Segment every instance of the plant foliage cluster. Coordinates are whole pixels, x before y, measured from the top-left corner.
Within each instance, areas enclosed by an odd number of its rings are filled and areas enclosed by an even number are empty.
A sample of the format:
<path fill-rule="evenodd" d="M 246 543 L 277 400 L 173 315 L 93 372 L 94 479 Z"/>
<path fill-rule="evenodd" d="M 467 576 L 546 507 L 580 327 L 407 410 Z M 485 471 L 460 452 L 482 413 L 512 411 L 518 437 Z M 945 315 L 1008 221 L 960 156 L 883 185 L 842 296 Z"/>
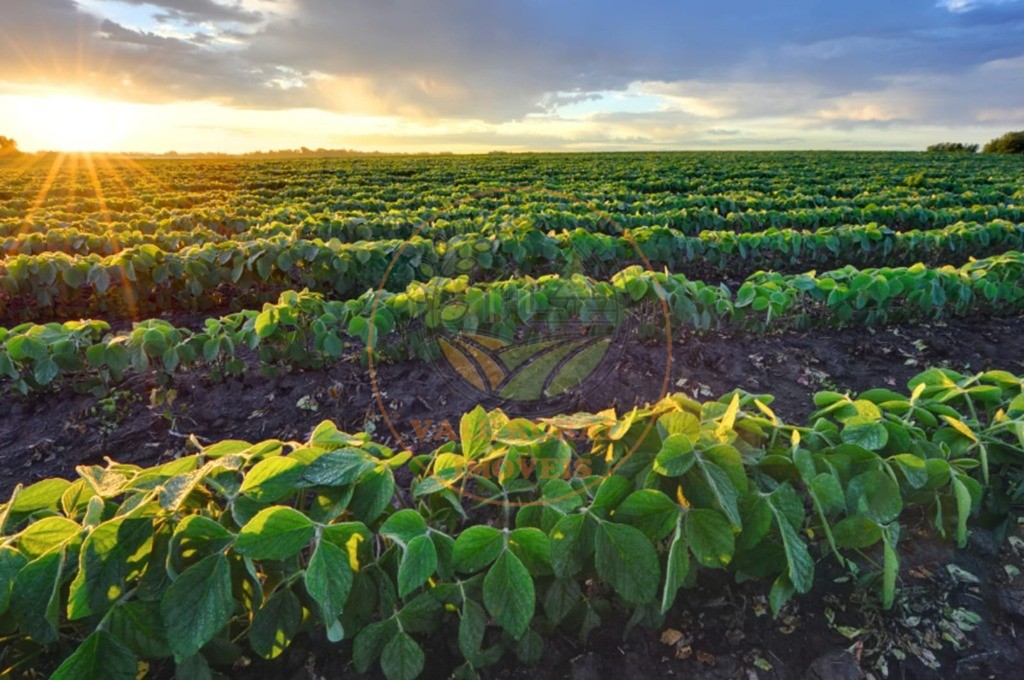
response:
<path fill-rule="evenodd" d="M 800 269 L 950 263 L 1018 248 L 1023 215 L 1018 168 L 1005 158 L 975 158 L 969 167 L 944 157 L 891 154 L 686 154 L 647 156 L 625 155 L 589 157 L 384 158 L 293 162 L 135 161 L 115 158 L 30 156 L 0 170 L 0 324 L 94 316 L 106 320 L 143 318 L 174 311 L 236 311 L 272 301 L 284 290 L 307 288 L 337 298 L 353 297 L 378 284 L 396 252 L 403 253 L 385 282 L 391 291 L 401 291 L 411 281 L 466 273 L 479 282 L 510 275 L 583 273 L 605 279 L 626 264 L 647 258 L 653 266 L 701 278 L 714 271 L 738 279 L 761 269 Z"/>
<path fill-rule="evenodd" d="M 52 479 L 20 488 L 0 508 L 0 622 L 7 631 L 6 661 L 28 666 L 52 649 L 73 647 L 52 678 L 136 678 L 139 660 L 172 659 L 186 678 L 248 653 L 274 659 L 301 633 L 349 645 L 356 669 L 363 673 L 377 663 L 390 680 L 412 680 L 424 670 L 424 637 L 436 632 L 464 662 L 457 674 L 468 677 L 512 653 L 525 663 L 536 662 L 553 631 L 585 637 L 614 608 L 626 609 L 635 623 L 657 624 L 701 569 L 727 569 L 739 579 L 769 580 L 773 611 L 812 587 L 817 561 L 861 562 L 859 555 L 874 554 L 880 567 L 861 576 L 889 607 L 896 592 L 903 517 L 917 513 L 929 518 L 936 531 L 964 546 L 972 517 L 999 526 L 1021 502 L 1024 452 L 1024 381 L 1000 370 L 969 376 L 935 368 L 911 379 L 908 394 L 878 388 L 855 396 L 823 391 L 815 396 L 816 409 L 804 427 L 783 423 L 771 412 L 771 396 L 735 392 L 702 404 L 680 394 L 619 416 L 613 411 L 523 421 L 478 408 L 461 419 L 459 438 L 426 455 L 397 452 L 323 422 L 306 442 L 222 442 L 154 469 L 116 463 L 79 467 L 76 481 Z M 582 434 L 590 450 L 579 454 L 574 432 Z"/>
<path fill-rule="evenodd" d="M 577 229 L 555 235 L 533 230 L 511 230 L 493 235 L 459 235 L 439 244 L 421 237 L 351 243 L 278 237 L 245 242 L 230 241 L 191 246 L 169 254 L 152 243 L 128 248 L 108 257 L 47 251 L 34 255 L 10 254 L 0 262 L 0 288 L 10 297 L 6 306 L 0 300 L 0 319 L 25 320 L 53 308 L 113 318 L 153 314 L 182 305 L 194 310 L 217 305 L 221 294 L 229 294 L 236 303 L 261 299 L 268 291 L 304 288 L 344 299 L 379 285 L 401 292 L 413 281 L 428 281 L 437 274 L 448 276 L 466 274 L 476 281 L 488 281 L 498 276 L 577 272 L 597 276 L 631 261 L 675 271 L 698 265 L 723 277 L 764 269 L 798 270 L 837 264 L 904 265 L 981 257 L 1018 249 L 1024 244 L 1024 225 L 997 220 L 984 224 L 958 223 L 941 229 L 898 232 L 873 223 L 855 227 L 823 228 L 813 232 L 774 228 L 754 233 L 706 231 L 693 238 L 665 227 L 639 227 L 619 237 Z"/>
<path fill-rule="evenodd" d="M 382 358 L 435 358 L 436 345 L 420 342 L 423 331 L 480 332 L 511 340 L 521 328 L 538 323 L 554 328 L 571 321 L 610 323 L 618 327 L 628 320 L 638 323 L 641 336 L 664 338 L 673 328 L 694 331 L 727 329 L 752 332 L 820 326 L 869 325 L 934 319 L 980 313 L 999 314 L 1018 313 L 1024 306 L 1024 253 L 1014 251 L 957 267 L 928 268 L 920 264 L 909 267 L 859 270 L 851 266 L 822 274 L 785 275 L 772 272 L 757 272 L 735 289 L 688 280 L 684 275 L 650 271 L 635 265 L 606 280 L 593 280 L 581 275 L 529 277 L 472 285 L 466 276 L 414 283 L 401 293 L 371 291 L 350 301 L 332 301 L 310 292 L 284 292 L 277 303 L 209 320 L 195 331 L 155 319 L 135 323 L 131 331 L 111 332 L 109 323 L 93 321 L 21 325 L 0 331 L 0 384 L 23 395 L 70 378 L 78 391 L 103 394 L 129 372 L 155 371 L 166 379 L 179 369 L 204 365 L 216 379 L 244 371 L 243 351 L 255 350 L 261 370 L 270 374 L 294 368 L 318 368 L 356 351 Z"/>
<path fill-rule="evenodd" d="M 972 520 L 1001 528 L 1019 511 L 1024 438 L 1022 378 L 1000 371 L 971 375 L 932 369 L 909 381 L 906 394 L 879 388 L 856 396 L 822 391 L 804 425 L 780 422 L 768 396 L 735 392 L 703 404 L 679 394 L 627 413 L 568 414 L 532 421 L 477 409 L 463 417 L 458 439 L 422 456 L 397 451 L 324 422 L 306 442 L 221 442 L 156 468 L 119 462 L 79 467 L 77 478 L 20 485 L 0 510 L 0 668 L 56 668 L 54 678 L 136 678 L 144 663 L 176 665 L 179 677 L 202 677 L 242 656 L 276 658 L 300 636 L 344 645 L 360 673 L 377 666 L 389 680 L 415 678 L 426 665 L 426 649 L 442 641 L 466 678 L 511 656 L 533 664 L 555 633 L 583 638 L 614 611 L 628 611 L 631 624 L 655 625 L 703 568 L 769 582 L 773 610 L 811 587 L 820 560 L 844 563 L 889 606 L 897 589 L 903 524 L 914 516 L 963 546 Z M 1017 159 L 989 154 L 965 158 L 948 154 L 705 153 L 389 158 L 257 162 L 236 160 L 140 161 L 104 156 L 20 156 L 0 166 L 0 390 L 19 394 L 64 388 L 104 396 L 132 375 L 147 372 L 168 386 L 182 370 L 202 370 L 212 377 L 320 368 L 342 359 L 436 358 L 421 334 L 486 334 L 514 342 L 533 329 L 595 324 L 631 329 L 640 340 L 715 330 L 761 333 L 784 329 L 918 322 L 957 316 L 1019 314 L 1024 304 L 1024 191 Z M 210 317 L 188 328 L 166 321 L 199 311 Z"/>

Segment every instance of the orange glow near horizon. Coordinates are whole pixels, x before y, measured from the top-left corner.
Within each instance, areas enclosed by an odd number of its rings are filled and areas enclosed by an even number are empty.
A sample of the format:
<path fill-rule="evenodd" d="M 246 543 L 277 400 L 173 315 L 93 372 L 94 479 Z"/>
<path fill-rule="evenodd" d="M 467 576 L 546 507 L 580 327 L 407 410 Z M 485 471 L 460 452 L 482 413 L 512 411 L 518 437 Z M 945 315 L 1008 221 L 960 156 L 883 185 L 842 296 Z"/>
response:
<path fill-rule="evenodd" d="M 20 97 L 15 105 L 14 116 L 21 126 L 32 130 L 37 139 L 36 144 L 41 148 L 66 152 L 83 152 L 104 151 L 117 148 L 121 142 L 132 135 L 139 124 L 130 105 L 72 95 L 57 94 L 41 97 Z"/>

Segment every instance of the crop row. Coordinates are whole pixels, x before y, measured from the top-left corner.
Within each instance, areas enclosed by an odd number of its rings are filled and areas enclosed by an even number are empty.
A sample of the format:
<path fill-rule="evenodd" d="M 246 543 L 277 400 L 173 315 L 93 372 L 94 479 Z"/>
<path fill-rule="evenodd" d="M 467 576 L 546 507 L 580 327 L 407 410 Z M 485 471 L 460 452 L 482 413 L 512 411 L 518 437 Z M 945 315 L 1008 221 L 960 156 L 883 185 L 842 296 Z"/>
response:
<path fill-rule="evenodd" d="M 90 224 L 83 229 L 76 227 L 63 227 L 55 226 L 44 231 L 25 233 L 0 239 L 0 257 L 8 257 L 20 254 L 29 255 L 51 252 L 60 252 L 71 255 L 84 255 L 95 254 L 103 256 L 113 255 L 127 248 L 140 245 L 153 245 L 165 251 L 172 252 L 194 245 L 223 241 L 225 237 L 214 231 L 200 227 L 188 231 L 170 230 L 147 234 L 137 230 L 93 228 Z"/>
<path fill-rule="evenodd" d="M 300 229 L 305 236 L 359 238 L 369 234 L 392 234 L 397 238 L 405 238 L 407 234 L 417 233 L 430 238 L 435 228 L 443 233 L 497 230 L 509 224 L 545 231 L 581 229 L 615 235 L 634 228 L 660 226 L 671 228 L 688 235 L 697 235 L 703 231 L 730 231 L 754 233 L 774 228 L 803 230 L 852 224 L 881 223 L 897 231 L 937 229 L 960 222 L 987 222 L 995 219 L 1024 222 L 1024 208 L 1011 205 L 990 205 L 931 210 L 916 206 L 872 206 L 868 208 L 828 207 L 790 211 L 754 211 L 721 213 L 715 210 L 683 209 L 652 212 L 609 209 L 579 205 L 573 210 L 540 206 L 515 206 L 493 210 L 482 210 L 473 206 L 428 212 L 406 217 L 399 213 L 365 214 L 327 222 L 314 214 Z M 256 234 L 264 228 L 255 227 Z"/>
<path fill-rule="evenodd" d="M 566 203 L 562 193 L 547 192 L 541 183 L 516 181 L 462 182 L 458 185 L 430 178 L 413 183 L 382 185 L 379 179 L 345 176 L 343 164 L 333 176 L 326 179 L 300 171 L 274 183 L 274 188 L 233 187 L 228 190 L 215 187 L 155 187 L 150 192 L 133 189 L 127 194 L 113 186 L 101 187 L 99 193 L 90 183 L 72 191 L 62 191 L 59 181 L 38 204 L 37 187 L 26 188 L 28 194 L 7 198 L 0 207 L 0 218 L 14 217 L 17 211 L 38 213 L 50 219 L 77 221 L 87 216 L 107 214 L 119 220 L 140 216 L 160 219 L 186 210 L 223 215 L 254 204 L 269 212 L 292 204 L 310 213 L 330 211 L 381 212 L 389 210 L 408 212 L 432 206 L 438 207 L 490 195 L 501 196 L 502 204 L 548 208 Z M 807 187 L 796 183 L 769 191 L 744 191 L 731 184 L 717 188 L 702 185 L 695 191 L 638 191 L 609 180 L 560 182 L 566 195 L 576 196 L 584 204 L 606 211 L 638 210 L 652 214 L 683 210 L 707 211 L 721 214 L 764 211 L 785 212 L 831 207 L 861 209 L 882 205 L 933 210 L 968 208 L 979 205 L 1015 204 L 1021 197 L 1020 190 L 1008 177 L 1002 188 L 977 187 L 952 179 L 943 187 L 908 188 L 897 185 L 862 189 L 854 196 L 840 196 L 830 191 L 834 186 Z M 522 190 L 504 191 L 510 187 L 526 187 Z M 258 171 L 267 169 L 249 164 Z M 243 209 L 241 215 L 252 214 Z"/>
<path fill-rule="evenodd" d="M 993 204 L 937 209 L 914 206 L 885 205 L 860 208 L 831 206 L 787 211 L 720 212 L 713 209 L 654 209 L 644 206 L 574 204 L 559 197 L 557 206 L 545 201 L 513 202 L 482 197 L 464 203 L 438 204 L 404 212 L 386 204 L 378 210 L 346 210 L 343 206 L 315 209 L 293 204 L 246 217 L 190 211 L 183 215 L 156 220 L 140 219 L 139 214 L 93 216 L 86 220 L 73 220 L 70 216 L 26 221 L 20 211 L 14 218 L 0 221 L 0 238 L 5 239 L 5 252 L 36 252 L 48 242 L 44 237 L 67 228 L 92 236 L 100 253 L 110 248 L 104 237 L 117 241 L 150 237 L 149 242 L 173 238 L 189 238 L 165 233 L 194 231 L 239 240 L 249 240 L 283 234 L 296 234 L 304 238 L 337 238 L 344 241 L 408 238 L 414 234 L 436 239 L 462 234 L 505 230 L 508 226 L 545 231 L 579 229 L 616 235 L 625 229 L 653 226 L 669 227 L 694 236 L 705 230 L 755 232 L 774 228 L 803 230 L 854 224 L 881 223 L 897 231 L 939 229 L 959 222 L 1024 221 L 1024 206 Z M 78 244 L 73 251 L 81 253 L 82 236 L 69 232 L 67 239 L 55 243 L 51 250 L 71 251 L 72 239 Z"/>
<path fill-rule="evenodd" d="M 105 207 L 118 211 L 157 208 L 236 206 L 254 202 L 349 201 L 375 211 L 381 199 L 394 206 L 417 206 L 425 196 L 455 196 L 495 187 L 545 186 L 566 188 L 567 193 L 629 201 L 648 197 L 672 207 L 705 207 L 727 211 L 806 208 L 838 200 L 857 205 L 921 202 L 928 207 L 1014 202 L 1020 199 L 1019 168 L 1014 159 L 977 157 L 955 161 L 917 154 L 744 154 L 692 153 L 684 154 L 632 154 L 592 156 L 541 155 L 511 158 L 482 157 L 313 160 L 282 162 L 129 161 L 113 158 L 95 164 L 95 174 L 83 165 L 40 156 L 34 166 L 7 164 L 0 167 L 0 202 L 24 211 L 40 201 L 39 187 L 56 168 L 49 192 L 42 195 L 44 207 Z"/>
<path fill-rule="evenodd" d="M 255 353 L 264 372 L 322 366 L 357 347 L 370 348 L 378 356 L 435 358 L 436 344 L 423 341 L 423 334 L 483 333 L 511 340 L 525 329 L 553 329 L 573 322 L 617 328 L 626 322 L 639 325 L 641 333 L 659 335 L 722 328 L 761 332 L 791 327 L 865 325 L 918 321 L 971 314 L 1010 314 L 1024 310 L 1024 254 L 1015 251 L 958 267 L 928 268 L 920 264 L 904 268 L 857 269 L 851 266 L 819 275 L 758 272 L 735 289 L 688 280 L 684 275 L 653 272 L 634 265 L 606 280 L 551 275 L 472 284 L 466 276 L 412 283 L 401 293 L 371 291 L 348 301 L 330 301 L 310 291 L 283 293 L 278 303 L 209 320 L 200 330 L 179 329 L 160 319 L 136 323 L 131 331 L 109 333 L 109 325 L 98 321 L 23 325 L 0 331 L 0 377 L 9 389 L 23 393 L 43 388 L 63 378 L 73 379 L 76 389 L 102 391 L 130 370 L 172 373 L 182 367 L 205 365 L 216 376 L 244 371 L 244 348 Z"/>
<path fill-rule="evenodd" d="M 695 235 L 669 227 L 637 225 L 627 231 L 634 241 L 646 244 L 656 239 L 661 245 L 644 256 L 670 266 L 697 258 L 722 268 L 745 262 L 757 267 L 815 265 L 844 258 L 851 264 L 869 264 L 856 258 L 887 258 L 870 264 L 907 264 L 926 259 L 929 252 L 985 256 L 985 248 L 1004 249 L 1019 246 L 1020 226 L 998 219 L 987 222 L 959 222 L 923 230 L 897 230 L 875 222 L 809 229 L 771 228 L 761 231 L 706 230 Z M 152 245 L 167 253 L 227 241 L 237 244 L 284 236 L 300 240 L 337 240 L 350 243 L 422 237 L 437 243 L 439 248 L 474 237 L 486 237 L 506 242 L 521 241 L 537 230 L 536 218 L 524 217 L 499 221 L 479 218 L 428 220 L 416 223 L 395 216 L 373 219 L 305 221 L 298 226 L 277 222 L 228 236 L 206 228 L 145 232 L 137 230 L 96 234 L 73 227 L 54 227 L 44 233 L 28 233 L 0 241 L 0 259 L 54 253 L 111 256 L 136 246 Z M 636 248 L 621 239 L 625 229 L 607 220 L 585 228 L 550 228 L 545 233 L 562 249 L 575 247 L 576 241 L 587 241 L 580 231 L 595 236 L 588 248 L 597 259 L 622 261 L 636 258 Z M 503 248 L 500 244 L 491 249 L 496 253 Z"/>
<path fill-rule="evenodd" d="M 536 230 L 510 229 L 498 234 L 456 236 L 439 245 L 422 238 L 349 243 L 276 237 L 255 241 L 210 243 L 168 252 L 151 245 L 132 247 L 106 258 L 95 255 L 74 257 L 59 253 L 11 256 L 0 261 L 0 288 L 7 303 L 0 297 L 0 319 L 18 321 L 38 318 L 47 312 L 61 319 L 69 313 L 114 319 L 178 309 L 199 310 L 223 305 L 230 296 L 236 306 L 291 288 L 305 288 L 343 298 L 383 285 L 390 290 L 401 290 L 412 281 L 467 273 L 476 282 L 510 275 L 577 272 L 601 278 L 631 262 L 721 278 L 742 277 L 754 269 L 805 269 L 846 264 L 879 265 L 940 264 L 1024 247 L 1024 226 L 998 221 L 985 224 L 958 224 L 940 230 L 897 232 L 874 224 L 809 232 L 774 229 L 759 233 L 705 232 L 693 238 L 667 228 L 638 228 L 621 237 L 582 231 L 544 234 Z"/>
<path fill-rule="evenodd" d="M 137 246 L 106 258 L 95 255 L 72 257 L 59 252 L 31 256 L 21 255 L 0 260 L 0 319 L 36 319 L 48 312 L 65 318 L 69 315 L 99 315 L 105 318 L 137 318 L 171 310 L 196 310 L 225 305 L 227 298 L 237 305 L 247 300 L 239 295 L 248 291 L 259 297 L 265 292 L 303 286 L 346 298 L 378 285 L 387 278 L 391 286 L 402 288 L 414 279 L 433 276 L 430 261 L 436 261 L 436 248 L 426 240 L 361 242 L 355 244 L 275 238 L 257 241 L 212 243 L 168 253 L 152 245 Z"/>
<path fill-rule="evenodd" d="M 341 645 L 361 674 L 378 665 L 388 680 L 414 680 L 426 667 L 425 639 L 450 641 L 448 652 L 465 660 L 456 677 L 469 677 L 511 655 L 530 665 L 538 662 L 550 640 L 568 635 L 583 639 L 616 609 L 630 615 L 630 625 L 661 627 L 680 590 L 693 586 L 700 570 L 729 570 L 737 579 L 767 582 L 772 613 L 814 585 L 818 561 L 834 560 L 854 571 L 885 608 L 895 603 L 900 575 L 900 547 L 907 518 L 925 518 L 935 532 L 965 546 L 973 516 L 1005 526 L 1021 508 L 1024 449 L 1024 382 L 1003 370 L 968 376 L 934 368 L 910 380 L 907 394 L 879 388 L 854 396 L 821 391 L 805 427 L 784 423 L 771 411 L 771 396 L 735 392 L 702 404 L 680 394 L 626 413 L 568 414 L 532 421 L 478 408 L 462 417 L 458 438 L 425 455 L 397 452 L 323 422 L 306 442 L 222 442 L 152 469 L 119 463 L 80 466 L 76 480 L 51 479 L 18 488 L 0 510 L 0 613 L 8 624 L 5 657 L 10 674 L 55 656 L 53 680 L 125 679 L 137 678 L 139 663 L 173 659 L 179 677 L 208 677 L 211 666 L 229 666 L 245 655 L 278 658 L 302 632 Z"/>

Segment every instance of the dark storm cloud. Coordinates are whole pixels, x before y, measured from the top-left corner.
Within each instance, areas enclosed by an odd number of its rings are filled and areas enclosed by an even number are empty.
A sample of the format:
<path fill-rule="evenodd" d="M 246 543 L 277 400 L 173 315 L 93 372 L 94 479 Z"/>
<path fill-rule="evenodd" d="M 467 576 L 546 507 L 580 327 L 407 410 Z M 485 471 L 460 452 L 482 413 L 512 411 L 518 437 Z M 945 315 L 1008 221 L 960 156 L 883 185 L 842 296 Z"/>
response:
<path fill-rule="evenodd" d="M 972 122 L 985 109 L 1012 111 L 1024 106 L 1024 90 L 1005 86 L 1021 80 L 1012 60 L 1024 56 L 1024 2 L 938 2 L 934 0 L 784 0 L 729 0 L 722 2 L 575 0 L 282 0 L 269 15 L 226 0 L 121 0 L 167 12 L 179 23 L 212 25 L 215 30 L 168 37 L 124 26 L 69 0 L 6 1 L 0 36 L 0 80 L 60 83 L 75 74 L 112 89 L 120 96 L 151 100 L 213 98 L 243 106 L 272 108 L 306 106 L 350 110 L 355 106 L 344 90 L 357 82 L 371 112 L 506 121 L 594 100 L 600 91 L 620 91 L 637 82 L 651 83 L 654 90 L 681 100 L 699 98 L 717 104 L 722 113 L 692 113 L 726 120 L 832 111 L 822 119 L 828 125 L 874 124 L 930 116 L 946 121 Z M 629 123 L 661 130 L 684 130 L 693 116 L 674 113 L 620 113 L 594 119 L 612 125 Z M 890 98 L 895 110 L 878 113 L 861 106 L 866 93 Z M 990 69 L 992 62 L 1011 64 L 1009 70 Z"/>
<path fill-rule="evenodd" d="M 964 74 L 993 59 L 1006 59 L 1024 54 L 1024 3 L 984 5 L 972 11 L 952 12 L 930 0 L 864 0 L 853 2 L 735 0 L 727 3 L 686 3 L 652 0 L 630 4 L 601 0 L 479 2 L 475 0 L 385 0 L 371 3 L 357 0 L 296 0 L 293 16 L 271 24 L 252 42 L 251 54 L 260 61 L 286 63 L 302 71 L 373 77 L 375 93 L 386 102 L 432 115 L 471 116 L 503 121 L 542 109 L 546 93 L 583 93 L 624 89 L 631 81 L 704 81 L 727 87 L 734 81 L 777 83 L 780 88 L 797 87 L 827 96 L 884 87 L 888 78 L 905 74 Z"/>

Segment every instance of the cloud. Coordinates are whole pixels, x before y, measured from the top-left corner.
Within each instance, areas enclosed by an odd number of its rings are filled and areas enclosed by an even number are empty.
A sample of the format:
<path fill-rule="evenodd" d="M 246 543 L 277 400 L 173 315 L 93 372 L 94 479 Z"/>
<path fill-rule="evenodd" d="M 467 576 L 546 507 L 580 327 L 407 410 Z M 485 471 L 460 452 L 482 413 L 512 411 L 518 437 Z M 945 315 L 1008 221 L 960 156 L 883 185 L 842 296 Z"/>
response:
<path fill-rule="evenodd" d="M 259 12 L 248 10 L 239 4 L 225 4 L 209 0 L 116 0 L 127 5 L 155 7 L 166 11 L 161 16 L 171 19 L 176 19 L 191 23 L 214 22 L 229 22 L 247 24 L 255 24 L 262 21 L 263 17 Z"/>
<path fill-rule="evenodd" d="M 973 11 L 982 8 L 1003 5 L 1016 2 L 1019 0 L 939 0 L 938 6 L 942 7 L 953 13 L 964 13 Z"/>
<path fill-rule="evenodd" d="M 472 0 L 389 0 L 375 4 L 349 0 L 294 0 L 287 20 L 271 22 L 254 37 L 248 52 L 258 61 L 287 64 L 301 72 L 319 71 L 341 78 L 359 78 L 368 84 L 366 99 L 378 107 L 405 115 L 475 117 L 490 121 L 510 120 L 558 107 L 557 93 L 568 93 L 578 101 L 604 91 L 623 91 L 639 81 L 697 85 L 706 90 L 742 91 L 750 83 L 775 84 L 774 109 L 787 108 L 785 92 L 796 88 L 825 97 L 884 87 L 887 78 L 903 74 L 963 74 L 989 61 L 1024 55 L 1024 16 L 1016 16 L 1024 4 L 988 5 L 970 13 L 951 13 L 935 6 L 934 0 L 865 0 L 855 3 L 826 3 L 814 0 L 765 3 L 760 0 L 734 0 L 728 13 L 714 6 L 656 1 L 626 5 L 608 0 L 570 0 L 557 3 L 525 0 L 483 3 Z"/>
<path fill-rule="evenodd" d="M 75 87 L 133 102 L 217 101 L 223 105 L 266 110 L 307 108 L 347 114 L 395 117 L 416 121 L 477 121 L 473 136 L 516 128 L 516 138 L 547 138 L 540 125 L 571 142 L 655 144 L 706 139 L 730 143 L 753 139 L 780 140 L 827 131 L 933 124 L 967 126 L 1010 118 L 1024 106 L 1021 68 L 1024 58 L 1024 2 L 1009 0 L 861 0 L 857 2 L 732 0 L 729 5 L 652 0 L 629 5 L 611 0 L 374 0 L 117 0 L 151 19 L 139 24 L 114 11 L 118 1 L 33 0 L 6 3 L 0 31 L 0 80 L 34 86 Z"/>

